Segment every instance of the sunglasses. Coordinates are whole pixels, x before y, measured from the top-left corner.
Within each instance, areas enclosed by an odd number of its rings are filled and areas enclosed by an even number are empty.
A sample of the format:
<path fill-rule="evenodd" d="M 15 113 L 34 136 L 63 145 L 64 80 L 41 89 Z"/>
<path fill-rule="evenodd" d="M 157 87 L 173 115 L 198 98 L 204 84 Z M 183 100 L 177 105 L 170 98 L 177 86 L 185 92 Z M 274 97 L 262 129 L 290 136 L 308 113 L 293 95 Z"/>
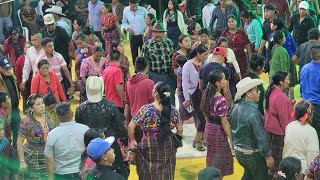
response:
<path fill-rule="evenodd" d="M 46 25 L 47 26 L 54 26 L 54 23 Z"/>

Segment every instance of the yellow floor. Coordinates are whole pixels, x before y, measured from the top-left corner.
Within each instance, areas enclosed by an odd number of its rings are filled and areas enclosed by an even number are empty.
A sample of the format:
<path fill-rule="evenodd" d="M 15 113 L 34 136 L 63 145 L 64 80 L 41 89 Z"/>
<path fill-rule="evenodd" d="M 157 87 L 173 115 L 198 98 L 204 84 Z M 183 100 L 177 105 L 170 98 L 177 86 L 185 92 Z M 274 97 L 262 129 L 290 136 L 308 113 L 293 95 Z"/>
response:
<path fill-rule="evenodd" d="M 189 158 L 177 159 L 175 178 L 175 179 L 180 180 L 196 180 L 198 172 L 206 166 L 205 163 L 205 157 L 198 157 L 194 158 L 190 157 Z M 240 180 L 243 174 L 243 169 L 237 162 L 235 157 L 234 159 L 234 174 L 230 176 L 225 177 L 224 180 Z M 129 43 L 125 41 L 125 55 L 129 58 L 130 62 L 130 71 L 133 75 L 134 69 L 132 65 Z M 129 180 L 136 180 L 138 179 L 138 175 L 136 173 L 136 169 L 135 165 L 130 167 L 131 172 L 129 178 Z M 266 83 L 265 89 L 266 87 L 267 89 L 268 78 L 266 74 L 264 74 L 260 76 Z M 72 108 L 75 113 L 75 110 L 78 105 L 79 101 L 72 101 Z M 295 87 L 296 96 L 300 95 L 299 94 L 299 87 Z M 74 78 L 74 72 L 72 72 Z M 77 95 L 75 99 L 78 99 Z"/>

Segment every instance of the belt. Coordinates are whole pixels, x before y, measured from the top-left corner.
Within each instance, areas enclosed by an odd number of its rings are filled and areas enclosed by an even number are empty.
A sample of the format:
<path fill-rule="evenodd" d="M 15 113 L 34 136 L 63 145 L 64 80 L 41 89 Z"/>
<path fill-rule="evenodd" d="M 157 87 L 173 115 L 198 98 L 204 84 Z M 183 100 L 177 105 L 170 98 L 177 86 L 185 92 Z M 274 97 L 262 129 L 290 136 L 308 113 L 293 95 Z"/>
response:
<path fill-rule="evenodd" d="M 234 144 L 234 149 L 237 151 L 247 154 L 251 154 L 254 153 L 259 152 L 259 149 L 244 149 L 239 147 L 235 145 Z"/>
<path fill-rule="evenodd" d="M 207 120 L 208 122 L 212 124 L 221 125 L 221 118 L 219 117 L 213 117 L 209 116 Z"/>
<path fill-rule="evenodd" d="M 158 133 L 159 132 L 154 132 L 144 131 L 144 136 L 149 137 L 157 137 Z"/>

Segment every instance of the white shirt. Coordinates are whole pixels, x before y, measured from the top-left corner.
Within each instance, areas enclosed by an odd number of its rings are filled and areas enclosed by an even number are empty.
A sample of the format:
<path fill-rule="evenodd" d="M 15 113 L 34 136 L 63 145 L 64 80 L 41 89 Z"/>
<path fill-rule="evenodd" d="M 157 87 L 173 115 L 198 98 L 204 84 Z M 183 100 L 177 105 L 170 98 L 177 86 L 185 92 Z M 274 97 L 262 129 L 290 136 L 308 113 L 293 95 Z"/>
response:
<path fill-rule="evenodd" d="M 134 12 L 130 10 L 130 6 L 129 8 L 126 7 L 123 12 L 122 27 L 127 30 L 129 28 L 133 30 L 135 34 L 133 35 L 143 35 L 144 31 L 146 27 L 145 20 L 144 20 L 146 15 L 148 12 L 146 8 L 139 6 L 138 6 L 136 11 Z"/>
<path fill-rule="evenodd" d="M 54 173 L 61 175 L 65 174 L 78 173 L 81 160 L 81 155 L 85 148 L 84 141 L 84 136 L 85 132 L 90 128 L 85 125 L 77 123 L 74 120 L 69 122 L 60 123 L 60 125 L 48 133 L 46 145 L 44 153 L 46 157 L 52 157 L 54 160 Z"/>
<path fill-rule="evenodd" d="M 234 53 L 232 49 L 228 48 L 227 49 L 227 63 L 228 63 L 232 64 L 235 69 L 236 73 L 240 73 L 240 70 L 239 65 L 237 61 Z M 210 62 L 212 62 L 212 54 L 209 54 L 208 58 L 206 59 L 204 64 L 206 64 Z M 223 66 L 225 66 L 224 64 Z"/>
<path fill-rule="evenodd" d="M 283 154 L 283 158 L 291 156 L 291 157 L 295 157 L 301 160 L 302 172 L 303 173 L 305 173 L 305 171 L 309 166 L 312 160 L 318 155 L 319 151 L 319 142 L 318 138 L 317 133 L 313 127 L 308 124 L 304 125 L 303 125 L 298 121 L 293 121 L 286 126 L 284 143 Z"/>
<path fill-rule="evenodd" d="M 33 77 L 35 75 L 36 69 L 36 63 L 35 65 L 36 60 L 40 55 L 40 54 L 44 53 L 44 49 L 43 51 L 42 47 L 38 54 L 36 50 L 33 46 L 28 49 L 26 54 L 25 59 L 23 70 L 22 78 L 22 82 L 26 82 L 29 78 L 29 76 L 32 69 L 33 73 Z"/>
<path fill-rule="evenodd" d="M 211 19 L 213 10 L 217 7 L 214 4 L 210 3 L 208 3 L 202 10 L 202 18 L 203 26 L 206 28 L 208 28 L 210 24 Z"/>

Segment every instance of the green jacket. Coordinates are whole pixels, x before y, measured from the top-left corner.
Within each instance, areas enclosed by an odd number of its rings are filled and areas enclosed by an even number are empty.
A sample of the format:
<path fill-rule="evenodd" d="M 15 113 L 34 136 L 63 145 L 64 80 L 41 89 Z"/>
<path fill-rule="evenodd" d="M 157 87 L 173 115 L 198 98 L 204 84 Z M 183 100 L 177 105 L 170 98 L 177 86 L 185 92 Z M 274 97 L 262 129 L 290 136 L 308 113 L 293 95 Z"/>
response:
<path fill-rule="evenodd" d="M 264 157 L 270 155 L 269 146 L 265 129 L 264 128 L 263 117 L 258 109 L 258 105 L 257 103 L 246 101 L 248 100 L 241 99 L 236 103 L 234 107 L 230 110 L 229 115 L 231 125 L 233 141 L 234 141 L 234 145 L 243 149 L 247 149 L 251 150 L 258 149 L 261 156 Z"/>
<path fill-rule="evenodd" d="M 274 76 L 274 74 L 278 71 L 282 71 L 289 72 L 290 66 L 290 61 L 291 61 L 288 54 L 286 49 L 281 46 L 277 44 L 272 48 L 270 64 L 270 69 L 269 76 L 270 78 Z"/>

